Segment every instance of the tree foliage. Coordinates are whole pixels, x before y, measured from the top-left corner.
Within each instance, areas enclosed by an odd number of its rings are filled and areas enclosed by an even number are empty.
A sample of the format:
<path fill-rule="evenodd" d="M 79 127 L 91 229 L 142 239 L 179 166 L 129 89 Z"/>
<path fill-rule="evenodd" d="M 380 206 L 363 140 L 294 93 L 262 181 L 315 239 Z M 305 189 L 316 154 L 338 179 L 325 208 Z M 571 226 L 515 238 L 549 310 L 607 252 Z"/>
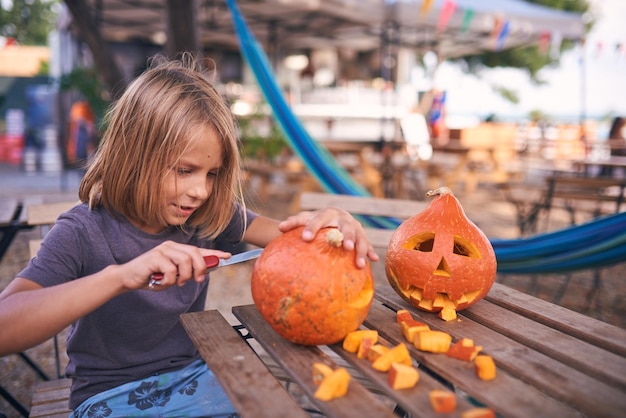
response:
<path fill-rule="evenodd" d="M 533 46 L 520 47 L 508 50 L 498 51 L 489 51 L 474 55 L 461 58 L 460 61 L 464 61 L 468 66 L 471 72 L 478 72 L 481 68 L 508 67 L 518 68 L 526 70 L 533 81 L 539 84 L 542 83 L 538 76 L 539 71 L 546 66 L 558 66 L 560 57 L 551 55 L 542 51 L 538 45 L 531 45 Z M 529 2 L 561 10 L 572 12 L 584 13 L 588 11 L 591 3 L 587 0 L 525 0 Z M 560 53 L 574 48 L 575 43 L 565 39 L 560 46 Z"/>
<path fill-rule="evenodd" d="M 56 20 L 58 0 L 12 0 L 12 4 L 8 8 L 0 7 L 0 35 L 9 38 L 14 38 L 19 44 L 26 45 L 47 45 L 48 34 L 54 29 Z"/>

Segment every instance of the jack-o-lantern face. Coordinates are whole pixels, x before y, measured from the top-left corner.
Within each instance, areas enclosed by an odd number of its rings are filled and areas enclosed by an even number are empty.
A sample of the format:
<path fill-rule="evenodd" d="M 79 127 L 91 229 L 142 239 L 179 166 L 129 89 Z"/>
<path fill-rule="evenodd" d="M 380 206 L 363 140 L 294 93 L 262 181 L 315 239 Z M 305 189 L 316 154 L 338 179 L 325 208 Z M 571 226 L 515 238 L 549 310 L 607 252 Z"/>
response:
<path fill-rule="evenodd" d="M 491 243 L 481 230 L 467 218 L 460 204 L 446 187 L 429 193 L 438 195 L 425 210 L 402 223 L 394 233 L 391 240 L 385 263 L 388 280 L 397 293 L 414 306 L 429 312 L 438 312 L 445 307 L 456 311 L 464 309 L 483 298 L 488 292 L 494 282 L 496 273 L 496 259 Z"/>

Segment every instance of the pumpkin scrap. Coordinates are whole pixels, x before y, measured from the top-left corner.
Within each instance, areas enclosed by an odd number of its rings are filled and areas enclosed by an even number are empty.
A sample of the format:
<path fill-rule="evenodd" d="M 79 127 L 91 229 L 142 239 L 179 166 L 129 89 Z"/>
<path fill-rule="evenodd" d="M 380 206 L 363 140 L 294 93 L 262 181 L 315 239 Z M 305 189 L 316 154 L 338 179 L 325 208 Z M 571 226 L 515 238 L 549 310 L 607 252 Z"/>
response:
<path fill-rule="evenodd" d="M 412 305 L 422 310 L 436 313 L 445 310 L 440 316 L 447 321 L 453 319 L 457 312 L 468 307 L 482 299 L 489 291 L 495 280 L 497 264 L 494 250 L 488 238 L 465 214 L 462 207 L 449 188 L 443 187 L 427 193 L 435 197 L 426 209 L 403 222 L 393 233 L 385 260 L 385 269 L 389 283 L 400 296 Z"/>
<path fill-rule="evenodd" d="M 448 334 L 442 331 L 430 330 L 426 331 L 423 331 L 416 334 L 413 342 L 415 347 L 420 350 L 435 353 L 446 353 L 449 349 L 452 337 Z"/>
<path fill-rule="evenodd" d="M 252 296 L 256 307 L 261 315 L 276 332 L 284 338 L 294 343 L 306 345 L 326 345 L 340 342 L 348 333 L 358 329 L 368 314 L 374 295 L 374 280 L 369 262 L 365 268 L 357 268 L 355 250 L 346 250 L 342 245 L 337 246 L 337 238 L 342 233 L 336 228 L 321 228 L 312 241 L 303 241 L 302 236 L 303 226 L 284 233 L 270 242 L 254 265 L 251 281 Z"/>
<path fill-rule="evenodd" d="M 416 320 L 408 320 L 401 322 L 402 335 L 406 338 L 408 342 L 413 343 L 416 334 L 420 332 L 430 330 L 430 328 L 428 325 Z"/>
<path fill-rule="evenodd" d="M 369 361 L 373 363 L 375 361 L 381 356 L 390 350 L 391 349 L 381 344 L 375 344 L 369 349 L 367 357 Z"/>
<path fill-rule="evenodd" d="M 323 363 L 315 362 L 312 367 L 313 381 L 315 385 L 319 385 L 326 377 L 333 373 L 333 369 L 329 366 Z"/>
<path fill-rule="evenodd" d="M 346 369 L 342 367 L 339 367 L 323 379 L 314 393 L 314 397 L 323 401 L 328 401 L 346 395 L 348 388 L 350 379 L 350 375 Z"/>
<path fill-rule="evenodd" d="M 440 413 L 450 413 L 455 411 L 457 406 L 456 395 L 452 392 L 446 390 L 438 389 L 434 389 L 429 392 L 429 399 L 431 406 L 435 412 Z"/>
<path fill-rule="evenodd" d="M 372 339 L 375 344 L 378 340 L 378 331 L 374 330 L 356 330 L 348 333 L 345 337 L 343 341 L 342 347 L 346 352 L 356 353 L 360 346 L 361 342 L 364 338 L 368 338 Z"/>
<path fill-rule="evenodd" d="M 404 321 L 410 321 L 414 320 L 414 319 L 410 311 L 402 309 L 396 312 L 396 321 L 397 323 L 401 323 Z"/>
<path fill-rule="evenodd" d="M 399 363 L 392 363 L 388 372 L 388 381 L 391 387 L 397 390 L 413 388 L 417 383 L 419 379 L 419 374 L 417 369 L 411 365 L 407 365 Z"/>
<path fill-rule="evenodd" d="M 478 355 L 474 360 L 475 371 L 478 377 L 483 380 L 491 380 L 495 379 L 496 375 L 496 366 L 494 361 L 492 357 L 488 355 Z"/>
<path fill-rule="evenodd" d="M 464 361 L 473 361 L 480 352 L 482 350 L 482 346 L 474 346 L 473 340 L 466 338 L 462 338 L 450 347 L 446 354 L 447 356 L 458 359 Z"/>
<path fill-rule="evenodd" d="M 375 345 L 377 338 L 376 339 L 371 337 L 366 337 L 361 340 L 361 342 L 357 351 L 357 358 L 362 359 L 367 359 L 369 355 L 370 348 L 374 345 Z"/>
<path fill-rule="evenodd" d="M 496 415 L 494 411 L 488 408 L 482 407 L 473 408 L 468 410 L 461 413 L 461 418 L 496 418 Z"/>
<path fill-rule="evenodd" d="M 440 318 L 446 321 L 451 321 L 456 319 L 457 317 L 456 310 L 451 308 L 450 308 L 445 307 L 441 309 L 438 314 L 439 318 Z"/>
<path fill-rule="evenodd" d="M 410 355 L 408 349 L 404 343 L 401 343 L 396 346 L 390 349 L 375 360 L 372 364 L 373 368 L 379 371 L 385 372 L 389 371 L 392 363 L 401 363 L 407 365 L 411 365 L 412 363 Z"/>

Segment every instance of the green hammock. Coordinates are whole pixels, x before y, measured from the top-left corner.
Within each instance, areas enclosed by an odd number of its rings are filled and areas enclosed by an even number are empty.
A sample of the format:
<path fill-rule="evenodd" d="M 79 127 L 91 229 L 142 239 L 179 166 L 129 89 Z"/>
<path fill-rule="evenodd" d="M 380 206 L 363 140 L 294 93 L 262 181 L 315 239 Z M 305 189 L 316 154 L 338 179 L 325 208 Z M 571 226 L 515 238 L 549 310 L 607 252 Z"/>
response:
<path fill-rule="evenodd" d="M 526 238 L 507 240 L 490 240 L 495 250 L 499 273 L 551 273 L 603 267 L 626 261 L 626 212 L 614 215 L 596 219 L 586 224 L 574 226 L 557 231 Z M 328 193 L 362 196 L 369 196 L 368 192 L 351 177 L 337 162 L 327 150 L 311 137 L 289 107 L 280 88 L 277 84 L 267 57 L 249 29 L 240 12 L 235 0 L 227 0 L 243 56 L 252 70 L 263 93 L 282 129 L 292 150 L 300 157 L 308 171 L 322 186 Z M 400 223 L 400 219 L 371 216 L 364 216 L 359 218 L 364 225 L 376 228 L 395 229 Z"/>

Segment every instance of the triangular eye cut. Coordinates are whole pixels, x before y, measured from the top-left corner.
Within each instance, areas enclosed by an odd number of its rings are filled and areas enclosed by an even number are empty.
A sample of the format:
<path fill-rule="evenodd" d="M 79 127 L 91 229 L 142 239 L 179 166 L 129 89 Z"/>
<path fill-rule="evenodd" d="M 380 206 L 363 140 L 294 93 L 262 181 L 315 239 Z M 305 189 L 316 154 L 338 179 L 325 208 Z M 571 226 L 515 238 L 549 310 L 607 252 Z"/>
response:
<path fill-rule="evenodd" d="M 459 236 L 455 236 L 454 238 L 453 253 L 462 256 L 473 258 L 481 258 L 481 255 L 476 246 L 467 240 Z"/>
<path fill-rule="evenodd" d="M 403 248 L 423 252 L 432 252 L 434 247 L 435 232 L 424 232 L 418 234 L 411 237 L 404 243 Z"/>

